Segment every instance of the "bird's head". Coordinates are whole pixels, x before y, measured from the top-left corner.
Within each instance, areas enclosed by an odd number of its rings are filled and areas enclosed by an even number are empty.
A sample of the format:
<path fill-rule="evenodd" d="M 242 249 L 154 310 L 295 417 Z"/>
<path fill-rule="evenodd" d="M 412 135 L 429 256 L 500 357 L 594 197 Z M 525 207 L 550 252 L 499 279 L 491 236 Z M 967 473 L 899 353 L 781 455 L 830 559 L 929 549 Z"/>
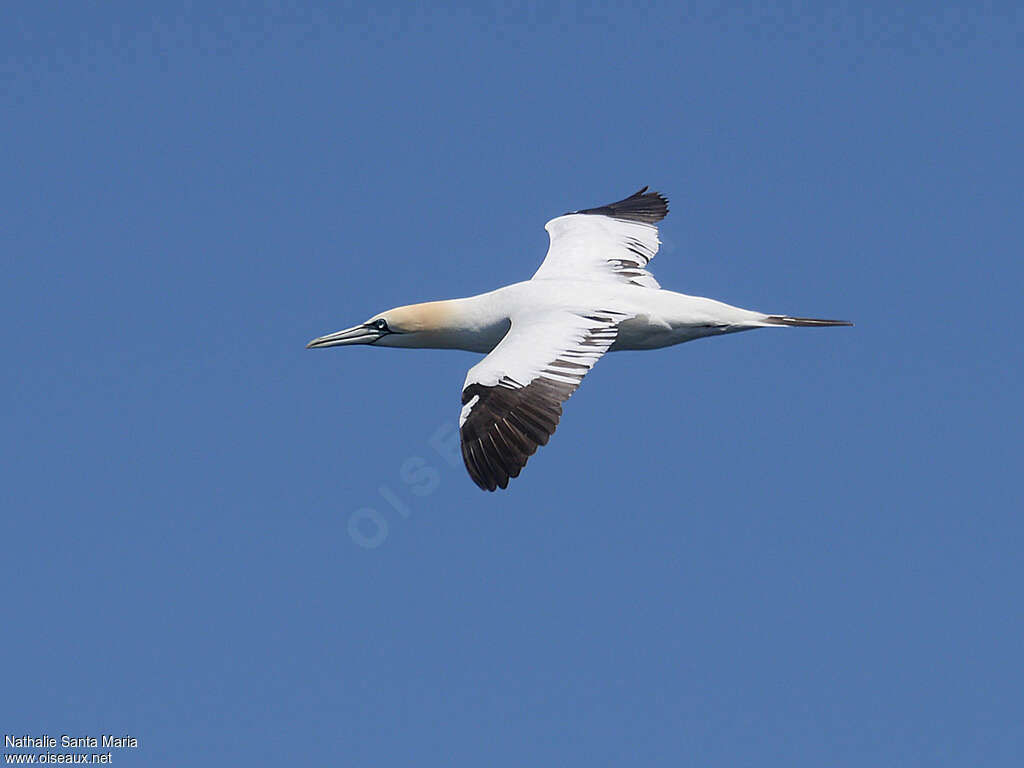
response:
<path fill-rule="evenodd" d="M 385 346 L 427 346 L 418 342 L 425 342 L 428 336 L 444 328 L 451 312 L 446 306 L 447 302 L 430 302 L 398 307 L 376 314 L 361 324 L 314 339 L 307 344 L 307 348 L 318 348 L 362 344 Z"/>

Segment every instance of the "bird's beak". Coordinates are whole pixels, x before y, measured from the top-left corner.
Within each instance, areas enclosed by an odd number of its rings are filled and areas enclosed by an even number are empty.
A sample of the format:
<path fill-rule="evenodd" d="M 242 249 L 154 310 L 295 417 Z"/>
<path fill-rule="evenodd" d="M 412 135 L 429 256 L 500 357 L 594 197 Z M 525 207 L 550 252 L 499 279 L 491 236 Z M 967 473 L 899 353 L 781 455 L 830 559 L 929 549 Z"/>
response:
<path fill-rule="evenodd" d="M 307 344 L 307 349 L 360 344 L 370 344 L 378 340 L 383 334 L 377 329 L 363 325 L 359 325 L 348 329 L 339 331 L 314 339 Z"/>

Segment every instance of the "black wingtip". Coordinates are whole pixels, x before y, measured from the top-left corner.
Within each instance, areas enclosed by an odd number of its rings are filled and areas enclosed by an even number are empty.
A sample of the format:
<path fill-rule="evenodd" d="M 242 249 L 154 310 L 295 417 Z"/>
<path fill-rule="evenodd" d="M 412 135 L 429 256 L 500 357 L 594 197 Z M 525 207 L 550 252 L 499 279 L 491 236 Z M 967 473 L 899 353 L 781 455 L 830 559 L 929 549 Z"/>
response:
<path fill-rule="evenodd" d="M 572 212 L 580 214 L 601 215 L 624 220 L 653 224 L 665 218 L 669 211 L 667 198 L 657 191 L 648 192 L 648 186 L 644 186 L 634 194 L 622 200 L 604 206 Z"/>

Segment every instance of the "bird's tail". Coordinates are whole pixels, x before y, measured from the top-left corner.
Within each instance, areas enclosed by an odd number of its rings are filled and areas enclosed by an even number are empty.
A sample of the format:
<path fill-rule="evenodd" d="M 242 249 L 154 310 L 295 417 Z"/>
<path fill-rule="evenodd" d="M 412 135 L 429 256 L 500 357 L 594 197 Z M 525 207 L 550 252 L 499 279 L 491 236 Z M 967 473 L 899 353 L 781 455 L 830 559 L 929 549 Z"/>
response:
<path fill-rule="evenodd" d="M 765 323 L 771 325 L 806 327 L 822 327 L 845 326 L 853 326 L 852 322 L 837 320 L 813 318 L 792 317 L 781 315 L 769 315 L 764 318 Z"/>

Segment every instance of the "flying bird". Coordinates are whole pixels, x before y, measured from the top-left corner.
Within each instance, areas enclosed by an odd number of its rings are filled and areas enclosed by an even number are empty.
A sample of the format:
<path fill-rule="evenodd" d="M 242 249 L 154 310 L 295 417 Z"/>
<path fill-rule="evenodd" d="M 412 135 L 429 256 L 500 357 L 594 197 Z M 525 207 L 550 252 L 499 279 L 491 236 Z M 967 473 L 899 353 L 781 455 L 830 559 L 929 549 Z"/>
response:
<path fill-rule="evenodd" d="M 576 391 L 585 375 L 607 351 L 659 349 L 700 338 L 768 327 L 850 326 L 850 322 L 760 313 L 704 298 L 664 290 L 646 268 L 660 246 L 656 224 L 669 213 L 666 197 L 645 187 L 628 198 L 604 206 L 566 213 L 545 224 L 551 242 L 545 259 L 531 279 L 476 296 L 401 306 L 375 315 L 359 325 L 311 340 L 307 349 L 362 344 L 386 347 L 458 349 L 487 354 L 468 371 L 462 391 L 460 422 L 461 453 L 469 475 L 482 490 L 493 491 L 517 477 L 538 446 L 545 445 L 559 422 L 563 403 Z"/>

